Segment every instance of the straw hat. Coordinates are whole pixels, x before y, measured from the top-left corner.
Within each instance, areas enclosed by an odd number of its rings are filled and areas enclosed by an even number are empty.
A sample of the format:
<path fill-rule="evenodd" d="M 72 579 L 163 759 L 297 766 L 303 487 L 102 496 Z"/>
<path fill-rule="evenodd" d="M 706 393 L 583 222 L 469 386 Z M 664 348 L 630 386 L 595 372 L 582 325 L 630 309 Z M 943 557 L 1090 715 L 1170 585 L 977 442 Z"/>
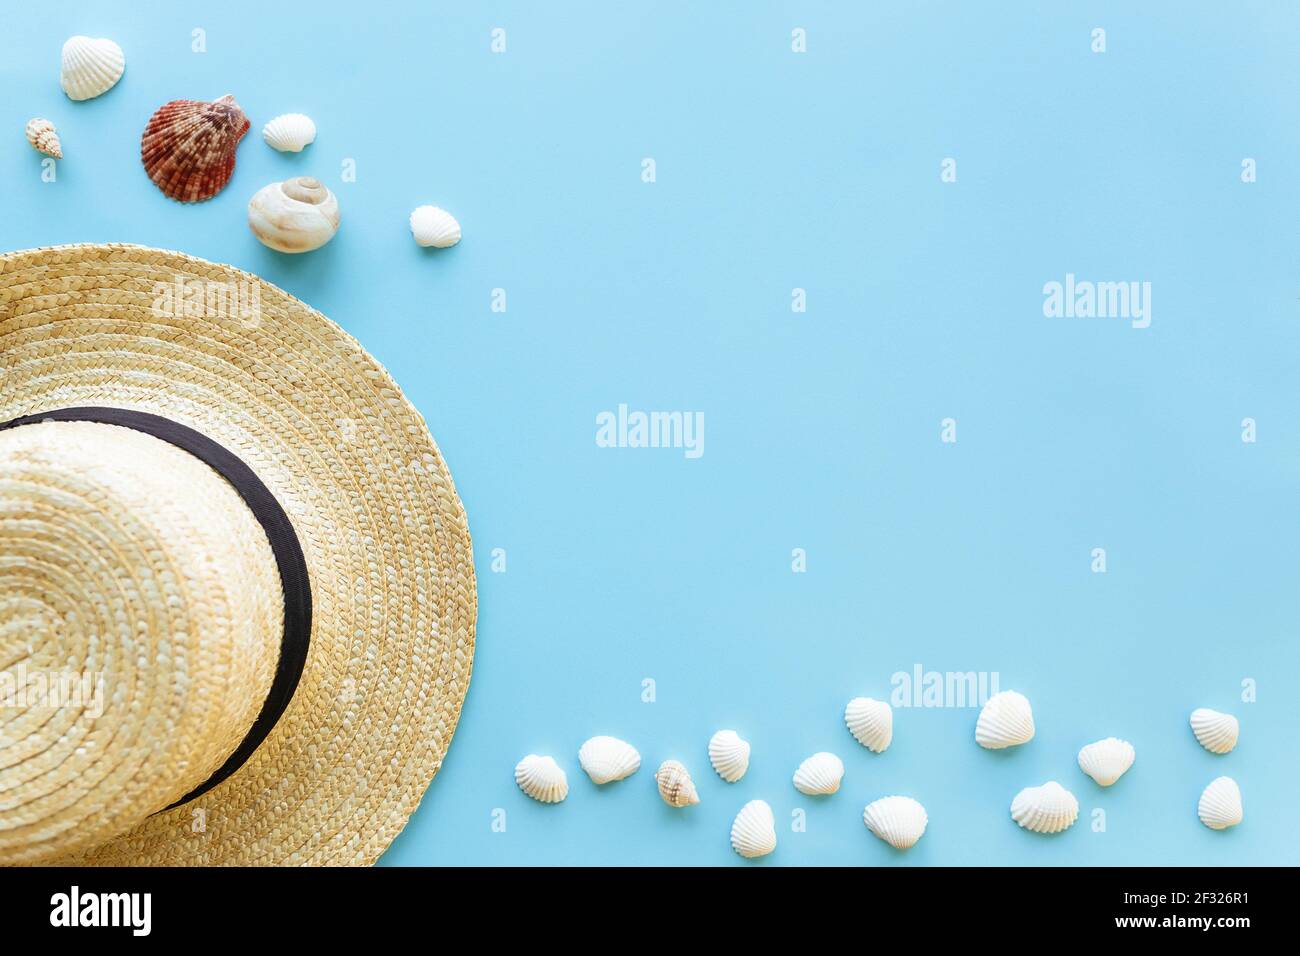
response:
<path fill-rule="evenodd" d="M 338 326 L 282 291 L 238 270 L 171 252 L 118 244 L 65 246 L 0 255 L 0 862 L 147 865 L 372 864 L 404 825 L 442 762 L 457 722 L 472 664 L 476 595 L 468 523 L 445 464 L 423 421 L 381 366 Z"/>

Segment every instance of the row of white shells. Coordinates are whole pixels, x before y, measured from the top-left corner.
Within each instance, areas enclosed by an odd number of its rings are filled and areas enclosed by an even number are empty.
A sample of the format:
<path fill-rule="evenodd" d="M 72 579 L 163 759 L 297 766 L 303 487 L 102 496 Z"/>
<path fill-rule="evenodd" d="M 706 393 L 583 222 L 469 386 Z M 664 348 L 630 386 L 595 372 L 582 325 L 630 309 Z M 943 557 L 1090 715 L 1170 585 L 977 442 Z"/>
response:
<path fill-rule="evenodd" d="M 1009 807 L 1013 821 L 1029 831 L 1047 834 L 1063 832 L 1078 819 L 1079 800 L 1056 780 L 1022 789 Z M 976 724 L 976 742 L 987 749 L 1003 749 L 1029 742 L 1035 733 L 1031 704 L 1021 693 L 1008 691 L 994 695 L 983 707 Z M 911 848 L 923 834 L 929 820 L 923 805 L 908 796 L 889 796 L 866 806 L 863 821 L 872 833 L 899 849 Z M 626 778 L 640 768 L 640 753 L 630 744 L 615 737 L 599 736 L 587 740 L 579 750 L 579 763 L 594 783 L 601 785 Z M 749 859 L 773 852 L 777 841 L 771 808 L 763 799 L 747 802 L 733 822 L 730 841 L 736 852 Z M 845 709 L 845 724 L 858 742 L 877 754 L 888 748 L 893 738 L 892 707 L 870 698 L 853 698 Z M 1130 742 L 1110 737 L 1085 746 L 1078 752 L 1078 767 L 1102 787 L 1112 786 L 1133 764 L 1136 751 Z M 567 776 L 553 757 L 529 754 L 516 765 L 515 781 L 528 796 L 545 803 L 561 802 L 568 794 Z M 1241 822 L 1243 813 L 1239 786 L 1229 777 L 1218 777 L 1205 788 L 1198 804 L 1198 816 L 1207 827 L 1220 830 Z M 838 793 L 845 771 L 841 758 L 829 752 L 818 752 L 804 760 L 794 772 L 793 785 L 808 796 Z M 710 764 L 722 779 L 733 784 L 741 779 L 749 767 L 750 745 L 733 730 L 720 730 L 708 741 Z M 1191 716 L 1190 723 L 1198 741 L 1214 754 L 1228 753 L 1236 744 L 1240 731 L 1235 717 L 1200 707 Z M 661 798 L 673 808 L 698 804 L 701 800 L 686 766 L 672 758 L 663 762 L 654 776 Z"/>

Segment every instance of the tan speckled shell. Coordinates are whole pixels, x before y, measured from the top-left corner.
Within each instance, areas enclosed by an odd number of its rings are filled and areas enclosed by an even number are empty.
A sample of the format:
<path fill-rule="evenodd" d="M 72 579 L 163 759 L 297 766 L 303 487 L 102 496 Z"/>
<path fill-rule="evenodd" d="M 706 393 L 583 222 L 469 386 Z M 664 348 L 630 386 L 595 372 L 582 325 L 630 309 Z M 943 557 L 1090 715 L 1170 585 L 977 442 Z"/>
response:
<path fill-rule="evenodd" d="M 142 135 L 141 158 L 148 176 L 167 196 L 182 202 L 196 202 L 206 200 L 217 194 L 230 180 L 234 172 L 236 148 L 250 127 L 250 121 L 231 95 L 226 95 L 212 102 L 177 100 L 166 103 L 153 114 Z"/>
<path fill-rule="evenodd" d="M 56 159 L 61 159 L 63 155 L 60 141 L 55 126 L 48 119 L 40 118 L 33 118 L 25 125 L 25 134 L 28 141 L 39 152 Z"/>

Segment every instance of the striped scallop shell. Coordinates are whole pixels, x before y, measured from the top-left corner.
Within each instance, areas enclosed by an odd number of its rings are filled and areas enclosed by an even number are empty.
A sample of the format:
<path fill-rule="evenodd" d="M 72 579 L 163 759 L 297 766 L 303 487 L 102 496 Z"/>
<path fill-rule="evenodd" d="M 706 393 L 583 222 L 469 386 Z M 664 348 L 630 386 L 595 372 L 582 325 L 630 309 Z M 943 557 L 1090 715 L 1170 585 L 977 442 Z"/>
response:
<path fill-rule="evenodd" d="M 1236 782 L 1231 777 L 1221 776 L 1212 781 L 1203 791 L 1198 804 L 1198 815 L 1203 824 L 1211 829 L 1220 830 L 1239 824 L 1243 818 L 1243 808 L 1240 790 Z"/>
<path fill-rule="evenodd" d="M 844 718 L 847 727 L 858 742 L 875 753 L 882 753 L 887 749 L 892 741 L 892 709 L 888 703 L 864 697 L 859 697 L 851 700 L 846 707 Z"/>
<path fill-rule="evenodd" d="M 413 210 L 409 218 L 409 224 L 416 243 L 422 247 L 448 248 L 459 243 L 462 237 L 462 231 L 459 222 L 446 210 L 430 205 L 422 205 Z"/>
<path fill-rule="evenodd" d="M 579 763 L 594 783 L 600 785 L 623 779 L 639 769 L 641 758 L 639 752 L 627 742 L 608 736 L 596 736 L 586 741 L 579 750 Z"/>
<path fill-rule="evenodd" d="M 518 763 L 515 769 L 515 779 L 518 786 L 526 795 L 542 803 L 557 803 L 564 800 L 568 793 L 567 774 L 552 757 L 529 754 Z"/>
<path fill-rule="evenodd" d="M 249 120 L 232 96 L 228 95 L 211 102 L 174 100 L 159 108 L 149 120 L 141 139 L 141 158 L 148 176 L 167 196 L 182 202 L 196 202 L 209 199 L 226 186 L 234 173 L 236 148 L 251 126 Z"/>
<path fill-rule="evenodd" d="M 736 853 L 745 858 L 754 858 L 770 854 L 776 847 L 776 837 L 774 816 L 770 806 L 764 800 L 753 800 L 744 805 L 733 821 L 730 836 L 731 844 Z"/>
<path fill-rule="evenodd" d="M 738 735 L 734 730 L 720 730 L 711 737 L 708 747 L 710 763 L 717 774 L 727 783 L 734 783 L 740 780 L 748 770 L 751 748 L 749 743 Z"/>
<path fill-rule="evenodd" d="M 1097 784 L 1104 787 L 1111 786 L 1131 767 L 1135 759 L 1135 749 L 1131 743 L 1114 737 L 1109 737 L 1083 747 L 1076 757 L 1081 770 L 1094 779 Z"/>
<path fill-rule="evenodd" d="M 1039 833 L 1052 834 L 1061 832 L 1069 828 L 1077 819 L 1079 807 L 1077 799 L 1056 781 L 1050 781 L 1042 786 L 1025 788 L 1016 795 L 1011 806 L 1011 816 L 1020 827 Z"/>
<path fill-rule="evenodd" d="M 977 721 L 976 740 L 979 745 L 987 749 L 1003 749 L 1025 743 L 1034 738 L 1035 728 L 1031 706 L 1026 697 L 1015 691 L 1004 691 L 989 698 L 982 709 Z"/>
<path fill-rule="evenodd" d="M 1209 752 L 1217 754 L 1226 754 L 1235 748 L 1239 735 L 1239 723 L 1235 716 L 1206 708 L 1198 708 L 1190 715 L 1190 725 L 1198 741 Z"/>
<path fill-rule="evenodd" d="M 288 113 L 274 118 L 263 127 L 262 133 L 264 141 L 273 148 L 282 152 L 299 152 L 314 141 L 317 131 L 314 121 L 307 115 L 299 113 Z"/>
<path fill-rule="evenodd" d="M 793 776 L 793 783 L 796 789 L 807 795 L 826 795 L 835 793 L 839 790 L 845 771 L 844 764 L 837 755 L 827 752 L 818 752 L 804 760 L 799 766 Z"/>
<path fill-rule="evenodd" d="M 865 824 L 874 835 L 898 849 L 907 849 L 914 845 L 924 833 L 928 824 L 928 816 L 923 806 L 916 800 L 903 796 L 890 796 L 875 801 L 865 807 L 863 817 Z"/>
<path fill-rule="evenodd" d="M 121 47 L 112 40 L 77 35 L 68 39 L 62 47 L 60 84 L 66 95 L 74 101 L 82 101 L 96 97 L 108 91 L 120 80 L 125 68 L 125 58 Z"/>

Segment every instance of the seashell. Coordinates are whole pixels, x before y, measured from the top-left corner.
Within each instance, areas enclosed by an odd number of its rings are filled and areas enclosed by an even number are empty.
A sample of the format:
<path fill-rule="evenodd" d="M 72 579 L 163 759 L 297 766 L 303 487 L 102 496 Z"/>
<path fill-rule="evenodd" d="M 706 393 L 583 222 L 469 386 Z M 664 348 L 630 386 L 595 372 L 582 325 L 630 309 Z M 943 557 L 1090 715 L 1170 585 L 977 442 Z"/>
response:
<path fill-rule="evenodd" d="M 568 793 L 567 774 L 552 757 L 529 754 L 519 761 L 515 769 L 515 780 L 520 789 L 529 797 L 543 803 L 557 803 L 564 800 Z"/>
<path fill-rule="evenodd" d="M 655 775 L 659 793 L 663 800 L 669 805 L 677 808 L 698 804 L 700 800 L 694 784 L 686 768 L 681 762 L 669 759 L 663 762 Z"/>
<path fill-rule="evenodd" d="M 1240 823 L 1243 818 L 1243 808 L 1240 790 L 1236 782 L 1231 777 L 1221 776 L 1212 781 L 1203 791 L 1198 804 L 1198 815 L 1201 821 L 1206 827 L 1216 830 L 1222 830 Z"/>
<path fill-rule="evenodd" d="M 48 156 L 58 159 L 64 158 L 60 141 L 55 127 L 50 120 L 42 118 L 33 118 L 26 123 L 25 134 L 28 141 L 36 150 Z"/>
<path fill-rule="evenodd" d="M 888 748 L 892 740 L 892 709 L 888 703 L 864 697 L 851 699 L 846 708 L 844 718 L 848 728 L 859 743 L 876 753 L 880 753 Z"/>
<path fill-rule="evenodd" d="M 1079 751 L 1077 759 L 1081 770 L 1094 779 L 1096 783 L 1104 787 L 1112 786 L 1132 765 L 1135 758 L 1135 749 L 1131 743 L 1113 737 L 1109 737 L 1086 746 Z"/>
<path fill-rule="evenodd" d="M 1218 712 L 1208 708 L 1198 708 L 1190 715 L 1190 725 L 1197 739 L 1206 750 L 1216 754 L 1225 754 L 1233 750 L 1239 739 L 1239 724 L 1236 716 Z"/>
<path fill-rule="evenodd" d="M 845 771 L 843 762 L 834 754 L 827 752 L 820 752 L 812 755 L 800 764 L 793 777 L 793 783 L 796 789 L 807 795 L 818 795 L 833 794 L 839 790 Z"/>
<path fill-rule="evenodd" d="M 283 152 L 301 152 L 303 148 L 314 141 L 317 131 L 313 120 L 304 114 L 298 113 L 288 113 L 274 118 L 263 127 L 262 134 L 265 142 L 274 149 Z"/>
<path fill-rule="evenodd" d="M 730 836 L 731 844 L 736 853 L 745 858 L 754 858 L 770 854 L 776 848 L 776 837 L 774 816 L 770 807 L 764 800 L 752 800 L 744 805 L 733 821 Z"/>
<path fill-rule="evenodd" d="M 863 815 L 864 823 L 873 834 L 897 849 L 907 849 L 914 845 L 925 832 L 928 822 L 928 816 L 923 806 L 916 800 L 903 796 L 890 796 L 872 802 L 865 807 Z"/>
<path fill-rule="evenodd" d="M 177 100 L 166 103 L 153 114 L 144 131 L 141 142 L 141 158 L 148 176 L 167 196 L 182 202 L 199 202 L 213 197 L 228 183 L 234 172 L 236 148 L 250 126 L 250 122 L 232 96 L 226 95 L 212 102 Z"/>
<path fill-rule="evenodd" d="M 976 740 L 979 745 L 987 749 L 1003 749 L 1025 743 L 1033 738 L 1035 730 L 1031 706 L 1026 697 L 1016 691 L 1003 691 L 989 698 L 982 709 L 977 721 Z"/>
<path fill-rule="evenodd" d="M 262 243 L 280 252 L 295 253 L 307 252 L 321 247 L 336 234 L 340 221 L 338 202 L 333 193 L 315 179 L 308 177 L 296 177 L 283 182 L 270 184 L 257 192 L 248 204 L 248 220 L 251 230 Z"/>
<path fill-rule="evenodd" d="M 1011 805 L 1011 817 L 1021 827 L 1038 833 L 1051 834 L 1061 832 L 1070 827 L 1077 820 L 1079 806 L 1076 797 L 1055 781 L 1051 781 L 1041 786 L 1025 788 L 1018 793 Z"/>
<path fill-rule="evenodd" d="M 448 248 L 457 244 L 462 236 L 460 224 L 451 214 L 440 208 L 428 204 L 415 208 L 408 219 L 415 242 L 422 247 Z"/>
<path fill-rule="evenodd" d="M 740 780 L 748 770 L 751 747 L 749 743 L 743 739 L 733 730 L 720 730 L 711 737 L 708 747 L 710 763 L 717 774 L 726 782 L 734 783 Z"/>
<path fill-rule="evenodd" d="M 617 738 L 606 736 L 595 736 L 585 742 L 579 750 L 579 760 L 582 767 L 594 783 L 599 785 L 623 779 L 635 772 L 640 766 L 640 755 L 631 745 Z"/>
<path fill-rule="evenodd" d="M 111 89 L 120 79 L 124 72 L 125 60 L 121 46 L 109 39 L 78 36 L 70 37 L 63 45 L 61 59 L 61 86 L 66 95 L 74 101 L 82 101 L 99 96 Z"/>

